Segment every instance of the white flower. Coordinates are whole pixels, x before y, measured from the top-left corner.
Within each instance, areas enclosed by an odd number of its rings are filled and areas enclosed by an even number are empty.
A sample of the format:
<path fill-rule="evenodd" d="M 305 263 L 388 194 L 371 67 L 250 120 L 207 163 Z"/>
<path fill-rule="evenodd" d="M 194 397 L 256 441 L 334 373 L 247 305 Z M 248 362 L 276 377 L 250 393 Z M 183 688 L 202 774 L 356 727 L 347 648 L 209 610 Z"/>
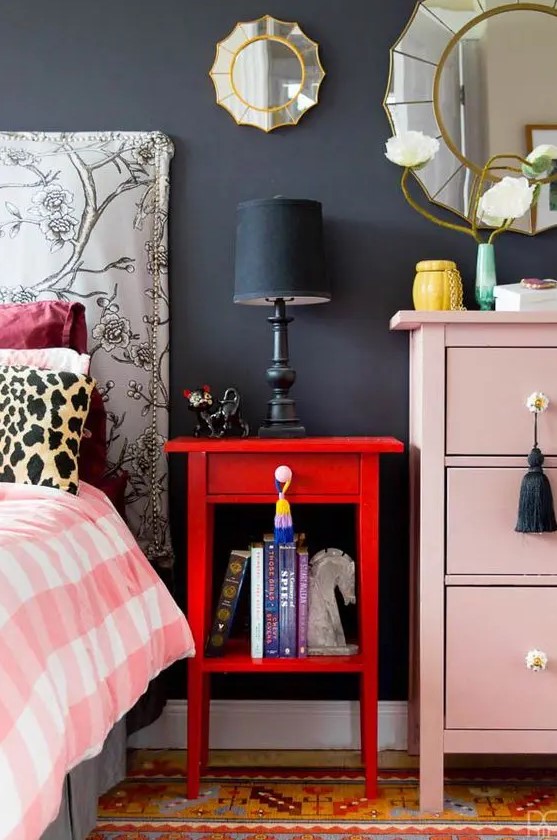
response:
<path fill-rule="evenodd" d="M 92 335 L 94 339 L 98 340 L 105 351 L 111 353 L 116 347 L 127 348 L 132 337 L 132 333 L 130 321 L 126 318 L 121 317 L 115 313 L 110 312 L 101 316 L 101 321 L 95 325 L 92 331 Z"/>
<path fill-rule="evenodd" d="M 525 657 L 527 668 L 534 671 L 544 670 L 547 668 L 548 658 L 546 654 L 541 650 L 533 649 L 527 653 L 526 657 Z"/>
<path fill-rule="evenodd" d="M 68 213 L 73 202 L 73 194 L 69 191 L 57 184 L 52 183 L 33 195 L 31 200 L 34 207 L 30 208 L 30 212 L 35 212 L 42 216 L 64 215 Z"/>
<path fill-rule="evenodd" d="M 58 213 L 44 217 L 39 226 L 46 239 L 61 244 L 73 238 L 75 229 L 78 223 L 76 219 L 67 213 Z"/>
<path fill-rule="evenodd" d="M 546 177 L 552 170 L 555 160 L 557 160 L 557 146 L 550 144 L 540 144 L 532 151 L 527 155 L 526 160 L 531 165 L 523 164 L 522 170 L 527 177 L 534 178 Z"/>
<path fill-rule="evenodd" d="M 527 159 L 530 163 L 542 157 L 547 157 L 553 160 L 557 159 L 557 146 L 550 144 L 539 144 L 533 151 L 528 154 Z"/>
<path fill-rule="evenodd" d="M 534 392 L 527 398 L 526 404 L 529 411 L 533 413 L 541 413 L 547 410 L 549 403 L 548 397 L 542 392 Z"/>
<path fill-rule="evenodd" d="M 484 193 L 479 202 L 478 215 L 481 220 L 517 219 L 521 217 L 530 209 L 534 196 L 535 186 L 530 186 L 527 179 L 523 177 L 516 177 L 506 176 Z"/>
<path fill-rule="evenodd" d="M 481 206 L 478 206 L 478 223 L 480 223 L 490 227 L 497 228 L 501 227 L 504 223 L 506 219 L 499 217 L 492 217 L 486 214 L 482 210 Z"/>
<path fill-rule="evenodd" d="M 386 142 L 386 157 L 392 162 L 403 167 L 416 168 L 423 166 L 433 158 L 439 149 L 439 141 L 418 131 L 406 131 L 392 137 Z"/>

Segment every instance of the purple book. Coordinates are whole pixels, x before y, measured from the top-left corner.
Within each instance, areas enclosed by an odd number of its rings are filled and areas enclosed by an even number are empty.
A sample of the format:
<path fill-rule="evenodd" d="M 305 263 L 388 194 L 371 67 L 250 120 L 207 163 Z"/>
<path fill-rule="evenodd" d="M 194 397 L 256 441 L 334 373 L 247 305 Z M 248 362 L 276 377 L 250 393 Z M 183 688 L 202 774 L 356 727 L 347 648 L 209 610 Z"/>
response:
<path fill-rule="evenodd" d="M 308 623 L 308 591 L 309 559 L 307 546 L 303 545 L 299 547 L 297 554 L 298 562 L 298 588 L 297 611 L 297 657 L 304 657 L 308 656 L 307 649 Z"/>
<path fill-rule="evenodd" d="M 296 607 L 297 597 L 297 554 L 295 541 L 278 545 L 279 569 L 279 656 L 284 657 L 297 657 L 297 611 Z"/>
<path fill-rule="evenodd" d="M 279 613 L 278 590 L 278 560 L 273 534 L 265 534 L 263 539 L 264 557 L 264 657 L 279 657 Z"/>

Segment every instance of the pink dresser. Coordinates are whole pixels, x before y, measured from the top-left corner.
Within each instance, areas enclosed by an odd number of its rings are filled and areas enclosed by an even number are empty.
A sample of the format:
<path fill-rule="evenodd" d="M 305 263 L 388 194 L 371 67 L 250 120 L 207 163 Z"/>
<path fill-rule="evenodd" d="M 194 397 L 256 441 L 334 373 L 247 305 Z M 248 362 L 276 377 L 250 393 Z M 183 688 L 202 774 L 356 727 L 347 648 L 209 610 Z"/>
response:
<path fill-rule="evenodd" d="M 539 440 L 557 508 L 557 313 L 455 312 L 408 312 L 398 312 L 391 321 L 391 329 L 410 332 L 411 615 L 409 725 L 409 749 L 420 753 L 420 810 L 442 811 L 444 757 L 445 753 L 557 753 L 557 534 L 523 535 L 514 532 L 521 479 L 527 468 L 526 457 L 533 443 L 533 420 L 524 403 L 533 391 L 543 391 L 550 399 L 549 409 L 539 418 Z M 533 671 L 526 667 L 526 655 L 537 648 L 549 658 L 545 670 Z"/>

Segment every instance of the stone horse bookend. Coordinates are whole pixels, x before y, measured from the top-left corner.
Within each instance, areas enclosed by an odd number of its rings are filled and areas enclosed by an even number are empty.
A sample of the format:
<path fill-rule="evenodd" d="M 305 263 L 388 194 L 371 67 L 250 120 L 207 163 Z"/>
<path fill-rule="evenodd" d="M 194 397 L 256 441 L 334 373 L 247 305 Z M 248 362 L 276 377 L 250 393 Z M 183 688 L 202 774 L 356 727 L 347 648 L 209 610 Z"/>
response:
<path fill-rule="evenodd" d="M 346 604 L 355 604 L 355 565 L 353 559 L 338 548 L 328 548 L 317 553 L 311 558 L 309 568 L 308 611 L 308 655 L 353 655 L 358 653 L 358 645 L 347 644 L 341 621 L 334 590 L 338 588 Z"/>

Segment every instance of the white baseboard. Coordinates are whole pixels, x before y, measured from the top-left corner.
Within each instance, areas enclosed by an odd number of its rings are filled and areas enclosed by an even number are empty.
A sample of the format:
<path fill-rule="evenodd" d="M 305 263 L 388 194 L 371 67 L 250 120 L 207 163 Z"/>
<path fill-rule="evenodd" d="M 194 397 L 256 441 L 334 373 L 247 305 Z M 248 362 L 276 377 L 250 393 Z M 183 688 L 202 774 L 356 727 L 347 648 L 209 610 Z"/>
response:
<path fill-rule="evenodd" d="M 217 700 L 211 702 L 210 745 L 212 749 L 266 749 L 329 750 L 336 749 L 357 750 L 360 746 L 359 723 L 359 703 L 355 701 L 285 701 Z M 171 700 L 167 704 L 161 717 L 151 725 L 131 736 L 129 746 L 139 748 L 186 748 L 186 700 Z M 405 750 L 407 746 L 407 703 L 403 701 L 384 701 L 379 703 L 378 734 L 379 749 Z"/>

